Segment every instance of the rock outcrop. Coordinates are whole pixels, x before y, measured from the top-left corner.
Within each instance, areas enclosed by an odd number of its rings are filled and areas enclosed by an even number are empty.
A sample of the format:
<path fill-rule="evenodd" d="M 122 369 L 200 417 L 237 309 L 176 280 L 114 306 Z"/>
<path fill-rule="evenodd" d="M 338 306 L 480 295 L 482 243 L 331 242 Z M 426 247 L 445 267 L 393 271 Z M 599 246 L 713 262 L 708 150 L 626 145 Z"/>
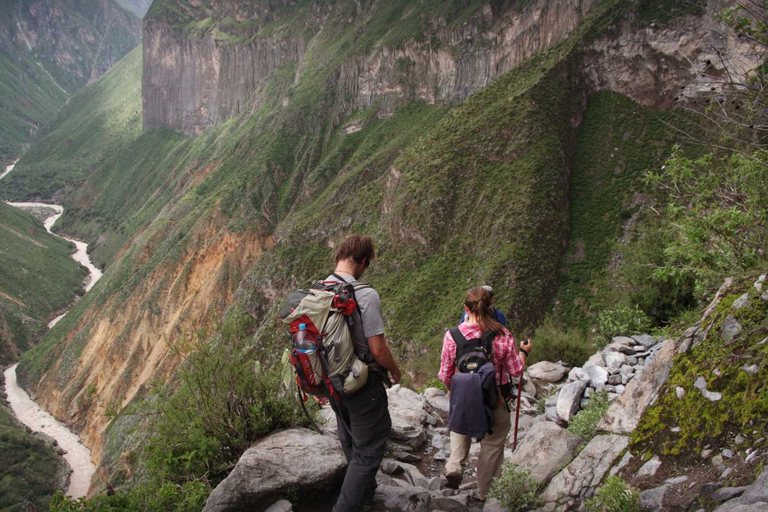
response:
<path fill-rule="evenodd" d="M 353 57 L 341 63 L 338 73 L 327 84 L 351 111 L 377 106 L 381 115 L 391 114 L 400 105 L 415 100 L 423 100 L 431 103 L 463 100 L 538 51 L 544 50 L 567 38 L 593 6 L 595 0 L 536 0 L 519 9 L 512 6 L 498 12 L 487 5 L 463 25 L 451 27 L 439 16 L 429 22 L 434 33 L 431 39 L 423 42 L 409 40 L 401 47 L 380 46 L 369 53 Z M 218 12 L 187 11 L 182 4 L 176 7 L 191 17 L 183 23 L 150 13 L 145 20 L 144 125 L 146 129 L 170 128 L 192 134 L 202 133 L 216 123 L 258 108 L 265 101 L 266 80 L 272 73 L 287 66 L 297 66 L 293 83 L 298 88 L 312 64 L 305 60 L 312 43 L 304 33 L 279 37 L 266 36 L 258 31 L 235 37 L 226 37 L 214 29 L 193 35 L 187 28 L 192 25 L 206 26 L 233 14 L 243 26 L 262 17 L 280 19 L 281 9 L 296 2 L 281 0 L 266 11 L 255 6 L 236 6 L 223 2 Z M 324 20 L 334 18 L 322 9 L 305 7 L 312 37 L 323 37 L 339 28 L 325 25 Z M 359 9 L 351 22 L 362 26 L 377 4 Z"/>
<path fill-rule="evenodd" d="M 343 476 L 347 463 L 337 440 L 324 436 L 303 428 L 294 428 L 270 435 L 246 451 L 230 474 L 210 495 L 205 508 L 209 512 L 221 512 L 247 509 L 280 492 L 292 487 L 298 488 L 305 492 L 316 490 L 323 492 L 337 484 L 339 479 Z"/>

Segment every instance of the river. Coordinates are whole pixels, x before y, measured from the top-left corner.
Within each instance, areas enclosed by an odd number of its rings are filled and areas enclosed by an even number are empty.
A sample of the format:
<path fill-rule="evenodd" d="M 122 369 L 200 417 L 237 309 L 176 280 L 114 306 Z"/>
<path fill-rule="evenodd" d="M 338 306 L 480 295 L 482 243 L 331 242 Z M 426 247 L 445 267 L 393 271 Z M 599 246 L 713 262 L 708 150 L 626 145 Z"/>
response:
<path fill-rule="evenodd" d="M 59 422 L 32 400 L 28 394 L 18 385 L 16 371 L 17 363 L 4 372 L 8 402 L 18 420 L 36 432 L 43 432 L 56 440 L 59 446 L 67 452 L 63 457 L 72 470 L 67 495 L 78 498 L 86 495 L 96 468 L 91 460 L 91 452 L 80 440 L 79 436 L 68 429 L 66 425 Z M 73 239 L 59 237 L 74 243 L 78 250 L 71 256 L 90 271 L 85 284 L 85 289 L 87 293 L 102 276 L 102 272 L 93 265 L 87 253 L 87 244 Z M 23 209 L 44 207 L 53 210 L 54 214 L 45 219 L 44 224 L 47 231 L 55 236 L 59 236 L 52 232 L 52 227 L 64 211 L 63 206 L 41 203 L 8 203 L 9 205 Z M 13 170 L 15 164 L 7 167 L 0 176 L 0 180 Z M 48 323 L 49 328 L 53 326 L 65 316 L 66 312 Z"/>

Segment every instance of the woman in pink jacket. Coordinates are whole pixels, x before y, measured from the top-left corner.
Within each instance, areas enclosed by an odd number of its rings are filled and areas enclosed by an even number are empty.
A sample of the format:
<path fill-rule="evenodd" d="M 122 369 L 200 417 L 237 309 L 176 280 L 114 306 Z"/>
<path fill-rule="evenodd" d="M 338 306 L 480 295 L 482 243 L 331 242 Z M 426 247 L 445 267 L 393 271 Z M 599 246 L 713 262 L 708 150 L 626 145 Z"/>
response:
<path fill-rule="evenodd" d="M 492 345 L 492 363 L 496 370 L 496 384 L 500 387 L 509 386 L 511 378 L 517 379 L 521 376 L 525 363 L 525 359 L 531 348 L 530 341 L 521 344 L 519 353 L 514 340 L 508 329 L 491 317 L 491 298 L 488 291 L 479 286 L 469 289 L 464 300 L 466 319 L 458 328 L 465 339 L 480 339 L 483 333 L 491 330 L 496 332 Z M 477 470 L 478 493 L 481 500 L 485 500 L 493 478 L 499 476 L 503 458 L 505 444 L 511 425 L 511 414 L 500 391 L 498 403 L 494 411 L 494 422 L 492 434 L 486 435 L 482 441 Z M 468 457 L 471 440 L 469 436 L 450 432 L 451 454 L 446 466 L 446 475 L 449 487 L 457 488 L 463 476 L 462 465 Z M 451 379 L 456 371 L 456 343 L 449 330 L 444 336 L 439 377 L 450 391 Z M 482 410 L 482 404 L 477 404 L 478 411 Z"/>

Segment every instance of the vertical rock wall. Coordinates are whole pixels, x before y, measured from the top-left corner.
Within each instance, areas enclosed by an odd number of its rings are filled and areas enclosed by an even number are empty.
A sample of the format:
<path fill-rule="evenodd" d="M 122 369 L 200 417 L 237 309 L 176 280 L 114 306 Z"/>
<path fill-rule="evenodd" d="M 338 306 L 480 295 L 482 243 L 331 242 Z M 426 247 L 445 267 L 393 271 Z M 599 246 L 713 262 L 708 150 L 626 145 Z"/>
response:
<path fill-rule="evenodd" d="M 391 113 L 398 105 L 418 99 L 433 103 L 460 101 L 487 85 L 495 77 L 508 71 L 528 57 L 565 39 L 594 5 L 595 0 L 538 0 L 519 10 L 510 7 L 497 14 L 488 5 L 468 21 L 458 26 L 449 26 L 440 18 L 431 21 L 435 33 L 441 44 L 435 48 L 430 41 L 405 43 L 402 48 L 376 47 L 371 53 L 349 58 L 340 66 L 337 96 L 348 110 L 377 106 L 385 113 Z M 301 80 L 302 63 L 309 43 L 304 37 L 288 36 L 281 38 L 255 37 L 245 44 L 216 36 L 215 31 L 199 35 L 171 23 L 162 16 L 149 17 L 144 24 L 144 69 L 143 88 L 145 129 L 169 128 L 197 135 L 215 124 L 242 113 L 253 111 L 262 103 L 265 80 L 276 70 L 290 63 L 299 63 L 296 84 Z M 241 10 L 229 13 L 240 19 L 268 16 L 265 12 L 246 13 Z M 324 31 L 324 16 L 316 14 L 318 32 Z M 232 11 L 232 6 L 222 0 L 222 9 Z M 359 17 L 366 15 L 361 7 Z M 202 17 L 206 13 L 192 13 Z"/>

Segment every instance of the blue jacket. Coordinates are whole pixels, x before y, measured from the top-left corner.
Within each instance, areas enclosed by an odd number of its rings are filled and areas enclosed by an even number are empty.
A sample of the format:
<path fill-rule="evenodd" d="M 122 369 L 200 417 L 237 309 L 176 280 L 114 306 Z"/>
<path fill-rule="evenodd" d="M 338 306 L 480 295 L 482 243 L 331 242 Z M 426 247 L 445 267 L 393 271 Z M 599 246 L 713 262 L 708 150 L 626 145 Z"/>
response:
<path fill-rule="evenodd" d="M 493 319 L 505 326 L 507 326 L 506 319 L 505 315 L 503 314 L 501 310 L 494 308 Z M 462 315 L 459 324 L 464 323 L 466 319 L 466 311 L 462 313 Z"/>
<path fill-rule="evenodd" d="M 451 378 L 450 405 L 448 419 L 448 428 L 453 432 L 481 439 L 492 430 L 493 426 L 494 411 L 498 398 L 496 382 L 496 372 L 493 364 L 489 362 L 482 366 L 477 373 L 462 373 L 458 372 Z"/>

